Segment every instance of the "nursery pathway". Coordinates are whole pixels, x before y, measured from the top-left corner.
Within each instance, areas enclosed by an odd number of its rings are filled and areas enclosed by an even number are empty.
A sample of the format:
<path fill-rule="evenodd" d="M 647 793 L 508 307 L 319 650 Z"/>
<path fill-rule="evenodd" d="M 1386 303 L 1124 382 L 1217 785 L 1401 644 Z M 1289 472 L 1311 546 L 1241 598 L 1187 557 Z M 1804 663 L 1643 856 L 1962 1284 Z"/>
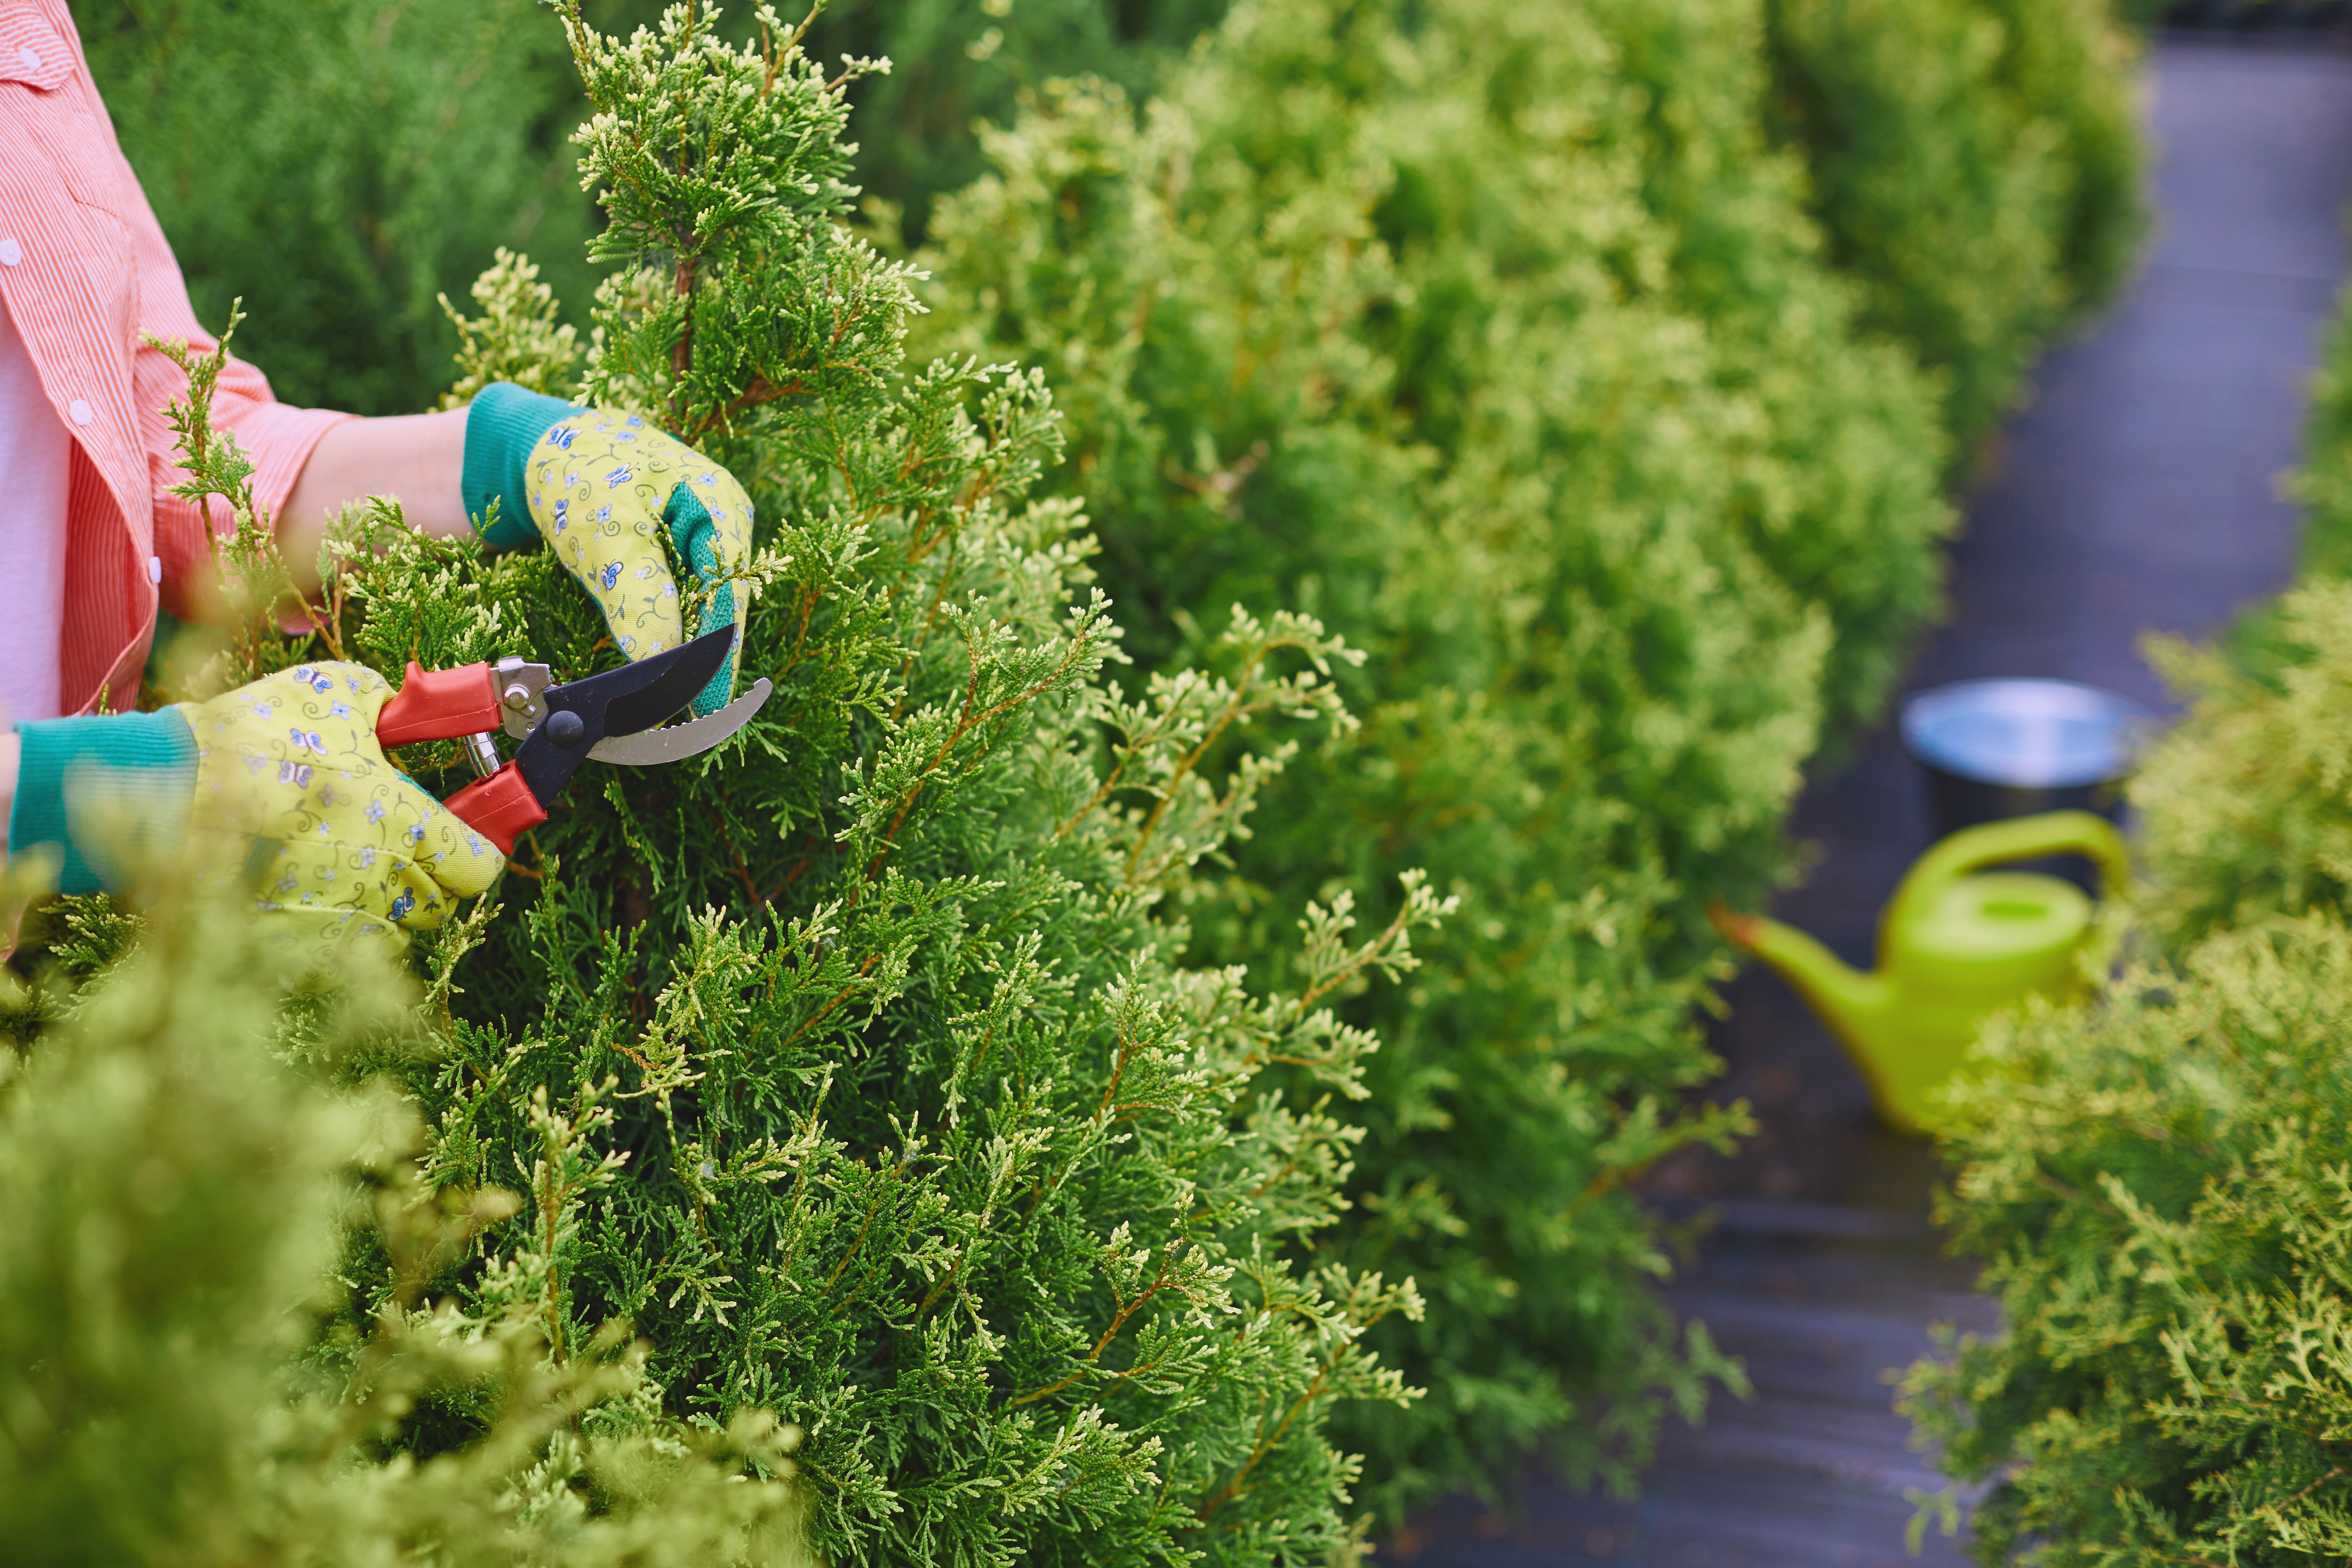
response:
<path fill-rule="evenodd" d="M 2288 44 L 2175 34 L 2156 47 L 2150 121 L 2158 143 L 2158 232 L 2136 285 L 2090 335 L 2047 356 L 2031 405 L 2007 429 L 1952 552 L 1952 618 L 1926 645 L 1908 679 L 1914 688 L 1971 677 L 2021 675 L 2079 679 L 2172 706 L 2135 651 L 2146 629 L 2204 637 L 2290 579 L 2297 521 L 2274 487 L 2298 452 L 2305 383 L 2347 263 L 2344 213 L 2352 197 L 2352 51 L 2307 38 Z M 1926 1218 L 1930 1163 L 1923 1148 L 1876 1128 L 1862 1085 L 1827 1036 L 1777 979 L 1752 972 L 1730 987 L 1731 1017 L 1716 1037 L 1730 1070 L 1717 1093 L 1750 1099 L 1763 1129 L 1735 1158 L 1695 1158 L 1658 1173 L 1651 1194 L 1665 1209 L 1717 1214 L 1716 1228 L 1670 1295 L 1747 1361 L 1758 1392 L 1752 1404 L 1717 1398 L 1704 1428 L 1669 1427 L 1643 1500 L 1628 1504 L 1570 1493 L 1538 1467 L 1523 1480 L 1514 1517 L 1458 1499 L 1431 1509 L 1382 1553 L 1401 1568 L 1510 1568 L 1596 1563 L 1628 1568 L 1940 1568 L 1967 1562 L 1961 1544 L 1929 1534 L 1922 1557 L 1905 1555 L 1906 1489 L 1940 1484 L 1890 1408 L 1884 1374 L 1927 1350 L 1929 1321 L 1990 1328 L 1991 1304 L 1969 1293 L 1969 1268 L 1938 1255 Z M 1794 828 L 1821 849 L 1816 873 L 1776 911 L 1866 963 L 1877 910 L 1930 834 L 1925 789 L 1885 729 L 1801 801 Z"/>

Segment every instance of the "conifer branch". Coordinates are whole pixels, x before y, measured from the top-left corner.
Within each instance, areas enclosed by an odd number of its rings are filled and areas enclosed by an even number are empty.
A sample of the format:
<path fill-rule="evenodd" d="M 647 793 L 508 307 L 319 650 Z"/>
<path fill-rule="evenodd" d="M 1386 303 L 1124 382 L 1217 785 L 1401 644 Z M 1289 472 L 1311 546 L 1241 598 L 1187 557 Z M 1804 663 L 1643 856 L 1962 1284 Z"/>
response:
<path fill-rule="evenodd" d="M 210 352 L 198 355 L 188 342 L 142 332 L 141 342 L 158 351 L 187 378 L 186 395 L 167 405 L 166 420 L 175 433 L 175 452 L 187 476 L 167 492 L 196 503 L 226 601 L 231 641 L 227 663 L 203 677 L 204 696 L 297 662 L 299 648 L 314 635 L 322 638 L 331 658 L 346 657 L 342 642 L 342 587 L 333 568 L 321 560 L 325 604 L 315 604 L 300 590 L 276 540 L 274 523 L 252 489 L 253 464 L 230 431 L 215 428 L 211 413 L 220 374 L 229 361 L 229 344 L 243 318 L 241 297 L 232 304 L 228 320 Z M 226 529 L 215 525 L 209 504 L 215 497 L 223 500 L 228 510 Z M 280 630 L 280 616 L 301 623 L 299 631 Z M 322 558 L 332 552 L 331 536 L 321 547 Z"/>
<path fill-rule="evenodd" d="M 861 884 L 871 882 L 928 782 L 942 769 L 959 744 L 976 729 L 1013 711 L 1063 686 L 1092 647 L 1091 627 L 1083 627 L 1068 638 L 1062 656 L 1050 672 L 1032 684 L 983 707 L 980 706 L 983 668 L 978 643 L 968 643 L 968 675 L 958 722 L 899 796 L 897 806 L 861 878 Z"/>
<path fill-rule="evenodd" d="M 1093 1368 L 1129 1320 L 1171 1284 L 1164 1259 L 1159 1267 L 1150 1286 L 1133 1299 L 1117 1303 L 1112 1320 L 1076 1369 L 1058 1382 L 1012 1399 L 1014 1407 L 1045 1398 L 1073 1384 Z"/>

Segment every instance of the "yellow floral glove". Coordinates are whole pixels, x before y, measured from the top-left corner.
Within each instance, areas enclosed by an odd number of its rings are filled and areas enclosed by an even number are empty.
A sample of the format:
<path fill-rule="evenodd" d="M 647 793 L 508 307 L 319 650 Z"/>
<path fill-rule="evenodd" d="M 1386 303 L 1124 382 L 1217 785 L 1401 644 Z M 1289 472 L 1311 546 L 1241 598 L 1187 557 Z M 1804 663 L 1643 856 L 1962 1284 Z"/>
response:
<path fill-rule="evenodd" d="M 583 409 L 501 383 L 486 389 L 469 408 L 464 484 L 469 514 L 482 519 L 495 499 L 499 515 L 484 531 L 488 543 L 509 547 L 530 542 L 513 514 L 518 510 L 595 600 L 621 653 L 634 660 L 676 647 L 686 638 L 676 569 L 690 573 L 703 601 L 694 635 L 740 624 L 750 607 L 751 587 L 737 578 L 751 557 L 752 503 L 731 475 L 631 412 Z M 698 715 L 714 710 L 731 697 L 738 658 L 732 657 L 692 705 Z"/>
<path fill-rule="evenodd" d="M 396 692 L 378 673 L 352 663 L 320 662 L 280 672 L 208 702 L 177 705 L 194 742 L 195 767 L 190 836 L 217 839 L 230 855 L 254 849 L 247 862 L 267 920 L 336 942 L 358 931 L 430 930 L 448 920 L 457 901 L 485 890 L 505 864 L 499 851 L 389 763 L 374 736 L 377 715 Z"/>
<path fill-rule="evenodd" d="M 130 888 L 144 866 L 198 848 L 202 863 L 243 874 L 256 886 L 264 928 L 304 962 L 326 959 L 355 934 L 405 944 L 403 931 L 440 926 L 458 900 L 485 890 L 504 865 L 499 852 L 389 763 L 374 737 L 378 714 L 395 693 L 383 678 L 358 664 L 318 663 L 283 671 L 211 700 L 141 712 L 19 723 L 20 769 L 6 830 L 9 854 L 37 854 L 52 866 L 59 892 L 79 894 Z"/>

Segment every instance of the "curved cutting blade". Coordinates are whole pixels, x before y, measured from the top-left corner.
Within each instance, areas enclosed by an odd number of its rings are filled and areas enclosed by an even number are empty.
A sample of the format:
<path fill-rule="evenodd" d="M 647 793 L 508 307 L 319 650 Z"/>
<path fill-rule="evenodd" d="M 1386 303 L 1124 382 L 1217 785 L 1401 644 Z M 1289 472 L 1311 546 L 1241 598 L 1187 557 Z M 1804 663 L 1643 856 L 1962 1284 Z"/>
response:
<path fill-rule="evenodd" d="M 612 671 L 548 690 L 551 713 L 574 699 L 602 700 L 604 721 L 592 731 L 591 742 L 652 728 L 688 705 L 725 664 L 737 635 L 735 627 L 725 627 L 688 641 L 677 647 Z"/>
<path fill-rule="evenodd" d="M 761 709 L 772 690 L 769 679 L 761 677 L 742 697 L 707 715 L 683 723 L 608 738 L 595 744 L 588 752 L 592 760 L 631 766 L 647 766 L 672 762 L 709 750 L 733 734 Z"/>
<path fill-rule="evenodd" d="M 610 738 L 651 729 L 689 703 L 727 662 L 739 631 L 728 626 L 620 668 L 546 689 L 542 700 L 548 711 L 518 749 L 513 762 L 541 807 L 547 807 L 594 747 Z"/>

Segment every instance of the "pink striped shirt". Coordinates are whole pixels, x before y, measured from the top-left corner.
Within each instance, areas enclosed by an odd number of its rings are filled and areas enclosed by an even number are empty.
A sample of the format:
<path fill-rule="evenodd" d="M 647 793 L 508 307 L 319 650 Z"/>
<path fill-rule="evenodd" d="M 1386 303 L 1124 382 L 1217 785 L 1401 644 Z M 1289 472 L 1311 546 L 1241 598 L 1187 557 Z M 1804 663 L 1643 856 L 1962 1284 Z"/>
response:
<path fill-rule="evenodd" d="M 140 344 L 142 331 L 209 350 L 215 341 L 197 324 L 171 248 L 115 138 L 64 0 L 0 0 L 0 286 L 51 405 L 75 437 L 68 509 L 61 700 L 67 712 L 132 706 L 159 608 L 186 614 L 184 588 L 210 552 L 204 521 L 191 504 L 165 492 L 185 476 L 174 462 L 165 407 L 185 389 L 183 375 L 161 354 Z M 254 458 L 256 497 L 274 516 L 326 427 L 351 416 L 278 405 L 258 370 L 232 360 L 219 379 L 213 416 Z"/>

